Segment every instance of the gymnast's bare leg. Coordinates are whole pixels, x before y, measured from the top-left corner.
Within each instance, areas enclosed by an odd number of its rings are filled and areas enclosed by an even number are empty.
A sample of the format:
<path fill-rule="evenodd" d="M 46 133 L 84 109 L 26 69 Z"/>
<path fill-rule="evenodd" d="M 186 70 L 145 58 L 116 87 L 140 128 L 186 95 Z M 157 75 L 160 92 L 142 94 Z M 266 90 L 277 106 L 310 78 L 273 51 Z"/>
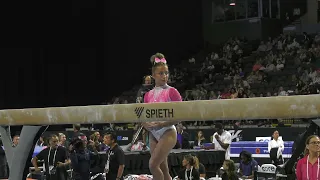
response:
<path fill-rule="evenodd" d="M 168 129 L 162 136 L 159 141 L 156 140 L 152 134 L 153 133 L 149 133 L 149 139 L 150 145 L 151 157 L 149 161 L 149 168 L 153 176 L 153 180 L 170 180 L 172 179 L 169 173 L 169 170 L 167 160 L 168 155 L 175 145 L 177 140 L 177 134 L 175 130 L 176 129 Z"/>

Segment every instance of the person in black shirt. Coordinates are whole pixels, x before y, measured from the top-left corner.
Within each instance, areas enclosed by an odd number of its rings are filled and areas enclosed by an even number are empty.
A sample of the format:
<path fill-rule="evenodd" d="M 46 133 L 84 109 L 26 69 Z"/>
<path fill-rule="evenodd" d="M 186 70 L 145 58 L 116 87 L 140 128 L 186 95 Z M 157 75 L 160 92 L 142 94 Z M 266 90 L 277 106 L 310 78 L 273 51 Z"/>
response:
<path fill-rule="evenodd" d="M 205 166 L 201 163 L 199 163 L 199 169 L 198 170 L 201 178 L 206 178 L 206 173 Z"/>
<path fill-rule="evenodd" d="M 196 165 L 194 166 L 198 167 L 199 175 L 200 173 L 200 178 L 206 178 L 206 171 L 205 167 L 201 162 L 200 164 L 198 157 L 194 154 L 190 154 L 194 157 L 195 163 Z"/>
<path fill-rule="evenodd" d="M 5 152 L 3 148 L 2 149 L 3 144 L 1 138 L 0 140 L 0 179 L 7 179 L 8 177 L 8 166 Z"/>
<path fill-rule="evenodd" d="M 81 133 L 80 134 L 81 125 L 79 124 L 75 124 L 73 125 L 73 129 L 74 131 L 73 136 L 71 140 L 72 141 L 76 139 L 78 139 L 78 138 Z"/>
<path fill-rule="evenodd" d="M 72 149 L 70 153 L 71 164 L 73 169 L 73 174 L 72 176 L 74 180 L 89 180 L 90 178 L 90 171 L 91 163 L 94 159 L 94 156 L 98 154 L 98 153 L 94 146 L 95 155 L 87 149 L 87 137 L 83 134 L 80 133 L 79 139 L 74 140 L 71 144 Z"/>
<path fill-rule="evenodd" d="M 68 156 L 68 154 L 67 149 L 61 146 L 58 146 L 58 136 L 56 135 L 51 135 L 49 140 L 49 144 L 50 146 L 43 150 L 36 156 L 32 159 L 32 163 L 35 168 L 36 173 L 37 172 L 41 172 L 38 166 L 38 160 L 44 160 L 45 171 L 46 175 L 46 180 L 66 180 L 68 175 L 67 172 L 67 168 L 70 163 Z"/>
<path fill-rule="evenodd" d="M 152 77 L 149 75 L 145 76 L 144 77 L 144 81 L 141 87 L 138 91 L 136 101 L 136 103 L 142 103 L 144 102 L 144 98 L 143 100 L 145 94 L 152 89 L 154 85 L 152 83 Z"/>
<path fill-rule="evenodd" d="M 183 161 L 182 160 L 182 164 L 184 168 L 184 169 L 179 172 L 178 177 L 179 180 L 198 180 L 200 179 L 200 175 L 198 170 L 199 168 L 199 164 L 198 166 L 197 161 L 194 156 L 190 155 L 185 155 Z"/>
<path fill-rule="evenodd" d="M 107 177 L 107 180 L 122 180 L 123 178 L 123 173 L 125 165 L 125 156 L 124 152 L 121 148 L 117 143 L 117 137 L 115 133 L 111 132 L 110 132 L 104 135 L 104 142 L 111 148 L 107 151 L 105 156 L 100 156 L 102 157 L 100 158 L 105 160 L 101 160 L 101 165 L 104 169 Z"/>

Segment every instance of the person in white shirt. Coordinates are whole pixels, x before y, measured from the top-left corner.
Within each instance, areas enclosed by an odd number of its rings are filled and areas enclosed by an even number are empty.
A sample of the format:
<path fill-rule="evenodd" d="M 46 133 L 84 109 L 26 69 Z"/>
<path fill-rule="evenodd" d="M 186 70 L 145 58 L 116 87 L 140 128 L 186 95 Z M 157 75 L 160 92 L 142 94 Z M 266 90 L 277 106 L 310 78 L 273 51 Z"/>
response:
<path fill-rule="evenodd" d="M 268 151 L 270 154 L 271 158 L 274 162 L 274 164 L 278 164 L 277 160 L 280 159 L 282 159 L 282 153 L 284 150 L 284 144 L 283 140 L 279 138 L 279 133 L 276 129 L 276 132 L 275 130 L 273 134 L 273 138 L 270 142 L 269 140 L 268 147 Z M 277 149 L 276 153 L 277 153 L 276 155 L 277 157 L 275 161 L 272 157 L 272 149 Z"/>
<path fill-rule="evenodd" d="M 225 159 L 228 160 L 230 159 L 230 148 L 231 140 L 231 135 L 228 131 L 224 130 L 224 128 L 222 124 L 221 123 L 217 123 L 215 126 L 217 132 L 214 133 L 212 142 L 215 150 L 219 150 L 227 152 L 225 154 Z"/>

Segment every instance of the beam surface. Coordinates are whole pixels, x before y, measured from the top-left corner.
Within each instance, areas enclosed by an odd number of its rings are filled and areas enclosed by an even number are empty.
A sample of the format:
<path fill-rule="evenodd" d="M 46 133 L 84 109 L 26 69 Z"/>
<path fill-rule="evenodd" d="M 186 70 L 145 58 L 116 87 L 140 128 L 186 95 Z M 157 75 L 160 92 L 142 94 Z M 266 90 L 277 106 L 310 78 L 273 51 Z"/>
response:
<path fill-rule="evenodd" d="M 159 121 L 173 120 L 174 121 L 193 121 L 216 120 L 233 120 L 256 119 L 300 118 L 313 118 L 320 117 L 320 95 L 305 95 L 303 96 L 286 96 L 233 99 L 221 100 L 210 100 L 179 102 L 159 103 L 143 104 L 124 104 L 110 105 L 88 106 L 61 107 L 26 109 L 0 110 L 0 125 L 44 125 L 67 124 L 81 124 L 104 123 L 123 123 Z"/>

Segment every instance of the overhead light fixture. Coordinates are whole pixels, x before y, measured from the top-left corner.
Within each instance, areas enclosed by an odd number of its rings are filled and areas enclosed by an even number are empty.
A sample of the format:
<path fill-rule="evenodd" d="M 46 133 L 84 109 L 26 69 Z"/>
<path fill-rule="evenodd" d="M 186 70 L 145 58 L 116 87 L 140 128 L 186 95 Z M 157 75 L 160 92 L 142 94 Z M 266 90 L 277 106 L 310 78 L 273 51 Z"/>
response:
<path fill-rule="evenodd" d="M 228 5 L 232 6 L 235 6 L 236 5 L 235 0 L 230 0 L 230 4 Z"/>

